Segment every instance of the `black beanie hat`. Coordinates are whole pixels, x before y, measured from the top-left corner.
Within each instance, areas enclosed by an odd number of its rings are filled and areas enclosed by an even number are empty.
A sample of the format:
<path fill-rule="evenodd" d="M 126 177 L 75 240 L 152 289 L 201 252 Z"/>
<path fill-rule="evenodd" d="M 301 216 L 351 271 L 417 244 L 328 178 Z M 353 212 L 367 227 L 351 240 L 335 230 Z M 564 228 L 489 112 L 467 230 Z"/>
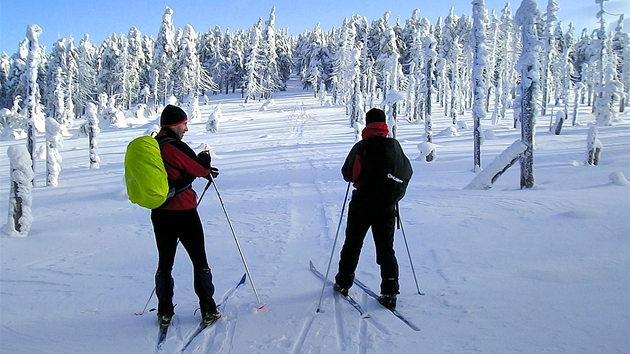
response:
<path fill-rule="evenodd" d="M 185 112 L 180 108 L 176 106 L 168 104 L 161 113 L 160 124 L 163 127 L 173 127 L 177 125 L 187 121 L 187 117 Z"/>
<path fill-rule="evenodd" d="M 366 124 L 368 124 L 376 122 L 386 122 L 386 117 L 384 111 L 380 109 L 376 108 L 371 108 L 366 114 Z"/>

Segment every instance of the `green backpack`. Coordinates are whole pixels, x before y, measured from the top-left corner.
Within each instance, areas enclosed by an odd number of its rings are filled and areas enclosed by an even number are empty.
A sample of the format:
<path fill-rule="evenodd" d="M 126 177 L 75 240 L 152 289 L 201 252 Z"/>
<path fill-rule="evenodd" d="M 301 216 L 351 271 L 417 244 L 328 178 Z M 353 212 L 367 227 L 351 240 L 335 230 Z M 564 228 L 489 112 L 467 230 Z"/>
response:
<path fill-rule="evenodd" d="M 127 193 L 130 201 L 145 208 L 154 209 L 160 206 L 175 194 L 173 189 L 169 187 L 167 174 L 160 150 L 160 143 L 165 143 L 166 141 L 159 142 L 153 136 L 141 136 L 131 141 L 127 147 L 124 162 L 124 169 Z"/>

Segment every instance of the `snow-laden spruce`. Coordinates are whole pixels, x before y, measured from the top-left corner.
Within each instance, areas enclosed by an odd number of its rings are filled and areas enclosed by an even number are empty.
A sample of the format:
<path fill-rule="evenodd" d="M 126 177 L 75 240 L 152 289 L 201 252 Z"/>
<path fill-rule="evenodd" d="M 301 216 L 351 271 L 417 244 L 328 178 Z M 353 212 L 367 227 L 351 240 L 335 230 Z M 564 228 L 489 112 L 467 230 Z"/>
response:
<path fill-rule="evenodd" d="M 537 3 L 532 0 L 524 0 L 517 11 L 515 19 L 517 26 L 521 27 L 523 47 L 517 66 L 518 70 L 521 74 L 521 81 L 517 90 L 517 98 L 514 105 L 514 111 L 521 124 L 521 140 L 527 147 L 521 157 L 521 188 L 530 188 L 534 186 L 533 156 L 535 127 L 538 114 L 538 102 L 540 87 L 540 71 L 538 58 L 540 52 L 541 42 L 538 37 L 537 28 L 537 21 L 541 15 Z"/>
<path fill-rule="evenodd" d="M 85 116 L 86 118 L 86 122 L 84 126 L 88 137 L 89 149 L 90 168 L 97 169 L 100 167 L 100 159 L 98 155 L 97 148 L 98 145 L 96 139 L 100 132 L 98 115 L 96 106 L 92 103 L 88 103 Z"/>
<path fill-rule="evenodd" d="M 62 168 L 61 166 L 62 158 L 59 149 L 63 148 L 63 132 L 65 131 L 64 126 L 60 124 L 54 118 L 48 118 L 46 122 L 46 186 L 58 186 L 58 178 Z"/>
<path fill-rule="evenodd" d="M 486 44 L 487 35 L 486 30 L 489 22 L 484 0 L 473 0 L 473 16 L 472 39 L 471 44 L 473 55 L 472 80 L 473 84 L 473 105 L 472 109 L 474 133 L 474 145 L 473 160 L 475 172 L 481 170 L 481 146 L 483 143 L 483 133 L 481 127 L 481 120 L 485 118 L 486 114 L 486 81 L 487 60 L 488 52 Z"/>
<path fill-rule="evenodd" d="M 44 120 L 40 107 L 40 94 L 38 82 L 38 68 L 42 60 L 42 55 L 38 41 L 38 36 L 42 33 L 42 29 L 37 25 L 27 25 L 27 37 L 29 41 L 29 47 L 28 56 L 26 62 L 26 95 L 22 114 L 25 118 L 27 123 L 27 146 L 32 162 L 32 169 L 35 170 L 36 140 L 36 134 L 37 130 L 42 131 L 44 130 L 43 124 Z M 34 178 L 31 183 L 35 184 Z"/>
<path fill-rule="evenodd" d="M 22 145 L 12 145 L 6 150 L 10 161 L 10 183 L 9 204 L 7 222 L 3 228 L 4 233 L 13 237 L 26 237 L 30 231 L 33 218 L 31 213 L 32 201 L 32 190 L 33 180 L 35 175 L 32 168 L 32 161 L 26 147 Z"/>

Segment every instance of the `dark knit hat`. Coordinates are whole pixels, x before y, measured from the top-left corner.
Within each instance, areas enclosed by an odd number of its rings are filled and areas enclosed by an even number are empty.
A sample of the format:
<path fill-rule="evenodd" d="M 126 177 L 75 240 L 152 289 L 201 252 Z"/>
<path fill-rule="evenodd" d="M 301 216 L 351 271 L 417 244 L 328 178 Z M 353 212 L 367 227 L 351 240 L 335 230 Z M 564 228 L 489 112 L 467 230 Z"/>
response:
<path fill-rule="evenodd" d="M 161 113 L 160 124 L 163 127 L 173 127 L 179 124 L 183 123 L 187 121 L 187 116 L 185 112 L 180 108 L 176 106 L 168 104 Z"/>
<path fill-rule="evenodd" d="M 371 108 L 366 114 L 366 124 L 374 123 L 375 122 L 386 122 L 386 116 L 383 110 L 376 108 Z"/>

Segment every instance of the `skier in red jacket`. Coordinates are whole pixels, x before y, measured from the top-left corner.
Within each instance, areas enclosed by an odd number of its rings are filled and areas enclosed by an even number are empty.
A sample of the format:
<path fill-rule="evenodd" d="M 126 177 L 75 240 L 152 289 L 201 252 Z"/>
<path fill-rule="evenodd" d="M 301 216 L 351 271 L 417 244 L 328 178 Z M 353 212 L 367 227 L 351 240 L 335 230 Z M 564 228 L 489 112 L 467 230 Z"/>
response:
<path fill-rule="evenodd" d="M 158 208 L 151 211 L 151 218 L 154 230 L 158 252 L 158 267 L 155 277 L 156 294 L 158 299 L 158 319 L 162 325 L 168 325 L 174 313 L 173 294 L 174 281 L 171 275 L 178 241 L 182 244 L 192 261 L 194 272 L 194 289 L 199 299 L 202 321 L 210 323 L 220 317 L 213 296 L 215 290 L 212 281 L 212 275 L 206 257 L 203 228 L 197 209 L 197 196 L 191 185 L 196 178 L 203 177 L 210 179 L 210 173 L 214 177 L 218 176 L 218 170 L 211 166 L 211 159 L 208 151 L 203 151 L 197 154 L 185 143 L 181 139 L 188 130 L 186 113 L 180 108 L 172 105 L 167 105 L 162 112 L 160 120 L 161 129 L 156 138 L 159 142 L 162 156 L 168 176 L 169 185 L 176 187 L 177 193 Z"/>

